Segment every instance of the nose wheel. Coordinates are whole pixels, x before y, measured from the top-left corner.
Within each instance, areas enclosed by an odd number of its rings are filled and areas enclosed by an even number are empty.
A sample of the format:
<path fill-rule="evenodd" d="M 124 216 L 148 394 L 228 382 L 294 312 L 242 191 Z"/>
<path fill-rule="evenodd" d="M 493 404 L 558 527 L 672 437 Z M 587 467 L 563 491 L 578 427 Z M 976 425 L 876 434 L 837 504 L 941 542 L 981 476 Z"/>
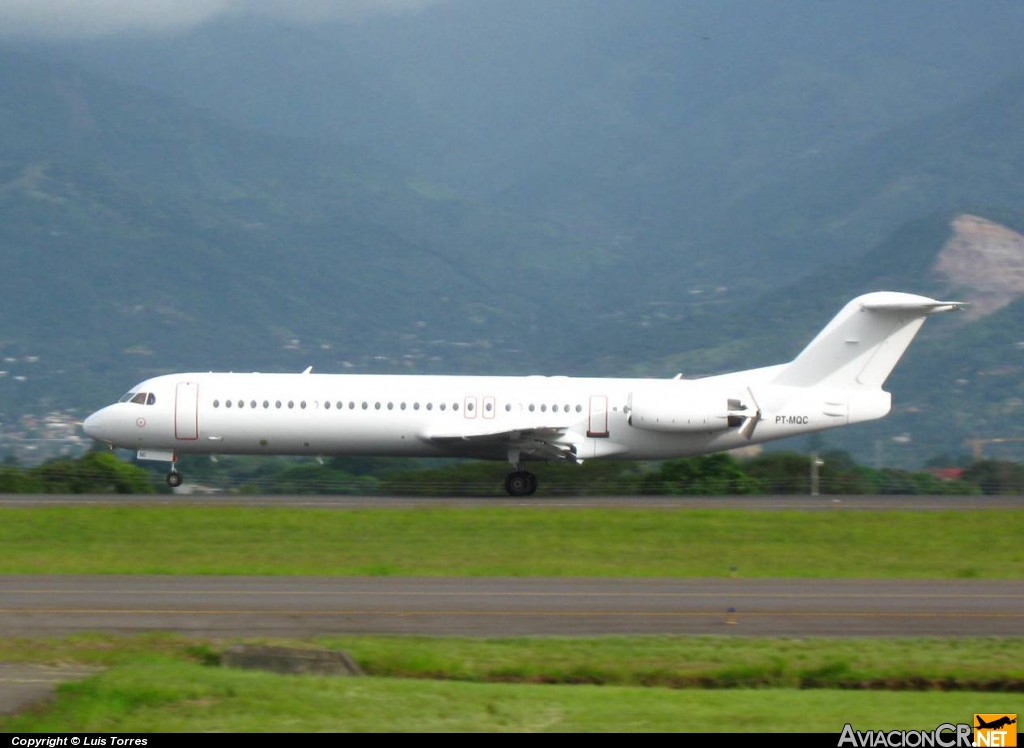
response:
<path fill-rule="evenodd" d="M 166 477 L 166 482 L 169 487 L 176 488 L 182 484 L 183 478 L 181 473 L 175 469 L 172 469 Z"/>
<path fill-rule="evenodd" d="M 525 470 L 517 470 L 507 475 L 505 482 L 505 487 L 508 494 L 515 497 L 532 495 L 536 492 L 538 484 L 537 476 Z"/>

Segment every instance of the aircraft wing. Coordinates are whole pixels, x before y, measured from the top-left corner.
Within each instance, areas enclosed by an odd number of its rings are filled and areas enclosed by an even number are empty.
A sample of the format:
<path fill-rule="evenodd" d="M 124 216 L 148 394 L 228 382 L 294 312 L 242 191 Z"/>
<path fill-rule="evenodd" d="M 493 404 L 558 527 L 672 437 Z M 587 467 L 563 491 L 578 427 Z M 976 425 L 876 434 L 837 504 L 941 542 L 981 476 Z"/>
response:
<path fill-rule="evenodd" d="M 546 427 L 531 426 L 521 428 L 492 431 L 473 431 L 456 434 L 429 434 L 424 436 L 426 441 L 461 452 L 465 450 L 498 453 L 503 455 L 511 451 L 518 451 L 521 457 L 548 460 L 566 460 L 572 462 L 579 461 L 576 456 L 576 438 L 564 427 Z"/>

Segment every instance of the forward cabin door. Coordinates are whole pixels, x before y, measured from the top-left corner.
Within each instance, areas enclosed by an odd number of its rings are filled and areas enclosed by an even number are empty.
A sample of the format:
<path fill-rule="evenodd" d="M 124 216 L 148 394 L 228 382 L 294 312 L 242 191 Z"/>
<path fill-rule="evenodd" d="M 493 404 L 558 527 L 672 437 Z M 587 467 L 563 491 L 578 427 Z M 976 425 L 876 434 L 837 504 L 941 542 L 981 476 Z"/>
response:
<path fill-rule="evenodd" d="M 176 389 L 175 412 L 175 438 L 181 440 L 198 440 L 198 382 L 179 382 Z"/>
<path fill-rule="evenodd" d="M 608 397 L 603 395 L 592 395 L 589 399 L 589 415 L 587 437 L 606 438 L 609 436 L 608 420 Z"/>

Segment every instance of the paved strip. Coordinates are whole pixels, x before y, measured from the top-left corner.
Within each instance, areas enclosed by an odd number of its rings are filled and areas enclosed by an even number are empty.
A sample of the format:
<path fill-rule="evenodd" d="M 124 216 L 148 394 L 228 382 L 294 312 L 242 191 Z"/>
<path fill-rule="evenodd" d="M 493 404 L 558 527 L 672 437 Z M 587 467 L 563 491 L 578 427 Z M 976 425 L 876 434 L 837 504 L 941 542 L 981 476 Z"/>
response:
<path fill-rule="evenodd" d="M 471 636 L 637 634 L 716 634 L 762 636 L 1010 636 L 1024 631 L 1024 580 L 852 580 L 734 579 L 394 578 L 105 576 L 0 576 L 0 636 L 54 635 L 93 630 L 125 632 L 163 630 L 218 636 L 276 635 L 291 636 L 350 633 L 394 633 Z"/>
<path fill-rule="evenodd" d="M 0 663 L 0 715 L 14 714 L 26 707 L 52 696 L 57 686 L 62 683 L 87 677 L 99 671 L 99 668 L 77 665 L 53 666 L 17 663 Z"/>
<path fill-rule="evenodd" d="M 1024 496 L 742 496 L 546 497 L 542 495 L 528 499 L 492 498 L 400 497 L 374 496 L 242 496 L 224 495 L 204 496 L 182 495 L 49 495 L 11 494 L 0 496 L 0 507 L 87 506 L 268 506 L 298 508 L 329 508 L 334 509 L 460 507 L 552 508 L 661 509 L 701 509 L 835 511 L 972 511 L 976 510 L 997 511 L 1024 509 Z"/>

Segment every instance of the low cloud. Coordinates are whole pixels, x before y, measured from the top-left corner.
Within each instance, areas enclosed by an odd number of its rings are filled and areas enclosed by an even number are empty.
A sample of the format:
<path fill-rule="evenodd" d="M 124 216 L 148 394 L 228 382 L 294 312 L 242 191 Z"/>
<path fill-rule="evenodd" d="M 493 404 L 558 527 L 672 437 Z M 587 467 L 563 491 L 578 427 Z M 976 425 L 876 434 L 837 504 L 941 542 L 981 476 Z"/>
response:
<path fill-rule="evenodd" d="M 63 38 L 94 37 L 112 34 L 137 32 L 165 34 L 186 30 L 220 18 L 239 17 L 266 17 L 301 23 L 311 23 L 332 20 L 360 20 L 373 15 L 413 11 L 447 0 L 0 0 L 0 35 Z"/>

